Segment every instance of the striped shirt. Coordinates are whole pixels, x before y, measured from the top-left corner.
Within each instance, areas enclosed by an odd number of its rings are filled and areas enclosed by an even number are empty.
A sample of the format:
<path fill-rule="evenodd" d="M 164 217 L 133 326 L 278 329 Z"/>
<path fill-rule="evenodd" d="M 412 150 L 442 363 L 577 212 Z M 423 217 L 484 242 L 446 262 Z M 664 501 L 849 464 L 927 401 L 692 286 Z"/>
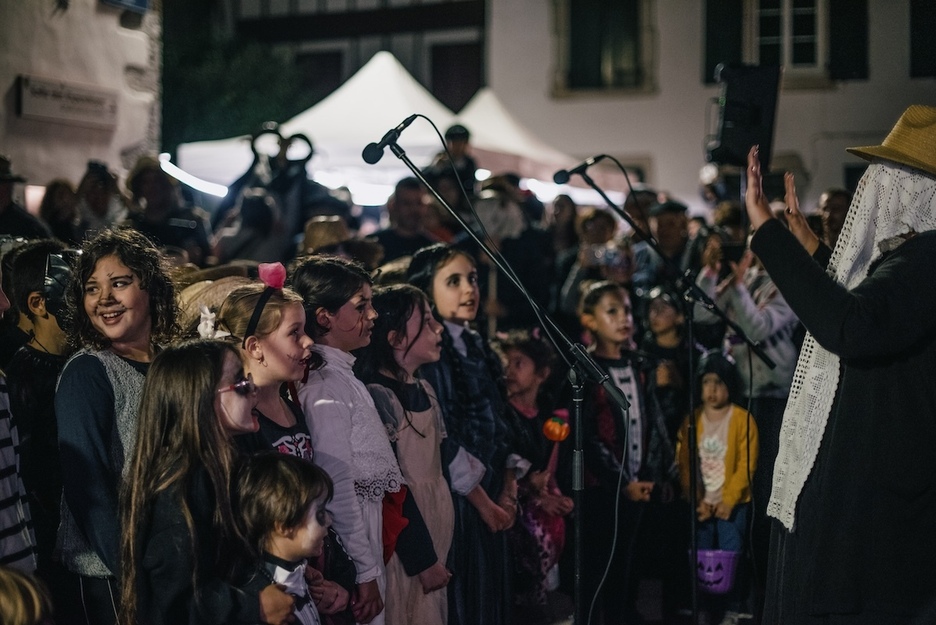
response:
<path fill-rule="evenodd" d="M 12 421 L 6 379 L 0 375 L 0 565 L 10 566 L 31 574 L 36 568 L 35 540 L 25 490 L 19 472 L 19 441 L 16 428 Z"/>

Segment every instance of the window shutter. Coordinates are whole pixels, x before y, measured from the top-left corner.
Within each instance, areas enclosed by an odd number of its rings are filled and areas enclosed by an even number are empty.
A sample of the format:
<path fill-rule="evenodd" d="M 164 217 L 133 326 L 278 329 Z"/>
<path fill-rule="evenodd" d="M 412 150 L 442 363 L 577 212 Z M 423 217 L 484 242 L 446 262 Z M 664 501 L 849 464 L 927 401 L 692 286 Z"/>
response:
<path fill-rule="evenodd" d="M 829 0 L 829 77 L 834 80 L 867 80 L 869 76 L 868 57 L 868 9 L 867 0 Z"/>
<path fill-rule="evenodd" d="M 721 63 L 727 64 L 739 64 L 743 62 L 743 0 L 706 0 L 705 7 L 705 49 L 703 73 L 702 79 L 704 84 L 715 84 L 714 72 L 717 65 Z"/>
<path fill-rule="evenodd" d="M 911 0 L 910 7 L 910 47 L 911 51 L 910 72 L 910 77 L 914 78 L 927 77 L 936 77 L 936 48 L 932 43 L 933 32 L 936 28 L 936 4 L 929 0 Z"/>

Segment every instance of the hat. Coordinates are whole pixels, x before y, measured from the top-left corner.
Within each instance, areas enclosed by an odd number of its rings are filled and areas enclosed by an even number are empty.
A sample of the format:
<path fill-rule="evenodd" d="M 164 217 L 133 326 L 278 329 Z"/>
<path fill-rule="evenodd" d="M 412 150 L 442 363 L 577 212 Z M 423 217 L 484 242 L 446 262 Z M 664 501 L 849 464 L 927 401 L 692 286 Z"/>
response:
<path fill-rule="evenodd" d="M 12 163 L 10 157 L 4 155 L 0 155 L 0 182 L 26 182 L 26 178 L 22 176 L 12 173 Z"/>
<path fill-rule="evenodd" d="M 688 210 L 687 206 L 681 203 L 671 200 L 667 200 L 666 202 L 658 203 L 650 207 L 649 212 L 650 216 L 658 216 L 665 213 L 686 213 Z"/>
<path fill-rule="evenodd" d="M 911 167 L 936 176 L 936 107 L 920 105 L 912 105 L 902 115 L 881 145 L 851 148 L 846 148 L 848 152 L 870 161 L 874 158 L 881 158 Z"/>
<path fill-rule="evenodd" d="M 447 129 L 444 136 L 446 140 L 470 140 L 470 133 L 466 127 L 460 124 L 455 124 Z"/>

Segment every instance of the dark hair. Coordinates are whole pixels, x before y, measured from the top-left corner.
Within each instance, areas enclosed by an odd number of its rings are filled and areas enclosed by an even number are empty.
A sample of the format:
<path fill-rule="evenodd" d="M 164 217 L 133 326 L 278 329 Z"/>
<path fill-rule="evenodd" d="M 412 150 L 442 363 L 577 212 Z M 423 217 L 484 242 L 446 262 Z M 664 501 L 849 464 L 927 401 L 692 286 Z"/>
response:
<path fill-rule="evenodd" d="M 245 191 L 242 198 L 239 211 L 241 222 L 243 228 L 254 228 L 264 237 L 269 236 L 272 231 L 273 225 L 277 222 L 279 211 L 274 198 L 263 189 L 253 188 Z"/>
<path fill-rule="evenodd" d="M 618 294 L 623 293 L 627 294 L 626 289 L 618 283 L 613 281 L 605 280 L 586 283 L 582 288 L 582 293 L 578 309 L 579 314 L 593 314 L 598 303 L 604 295 L 611 293 Z"/>
<path fill-rule="evenodd" d="M 269 537 L 279 523 L 287 530 L 297 528 L 302 524 L 311 505 L 318 499 L 332 500 L 334 486 L 330 476 L 321 468 L 299 457 L 268 450 L 255 453 L 246 459 L 237 473 L 235 495 L 239 519 L 251 558 L 258 562 L 266 548 Z"/>
<path fill-rule="evenodd" d="M 716 374 L 727 387 L 730 401 L 737 404 L 740 400 L 742 387 L 741 380 L 734 360 L 718 350 L 711 350 L 701 356 L 698 364 L 696 394 L 698 405 L 701 405 L 701 383 L 704 376 L 710 373 Z"/>
<path fill-rule="evenodd" d="M 60 220 L 55 203 L 57 200 L 57 194 L 60 189 L 66 189 L 77 202 L 75 186 L 68 179 L 53 179 L 47 184 L 39 209 L 39 215 L 45 222 L 51 226 Z"/>
<path fill-rule="evenodd" d="M 381 370 L 386 370 L 399 380 L 404 380 L 403 371 L 395 357 L 393 346 L 390 344 L 388 336 L 391 331 L 402 337 L 406 337 L 407 324 L 414 311 L 425 306 L 429 308 L 428 300 L 425 294 L 414 286 L 407 284 L 400 284 L 377 288 L 374 292 L 373 305 L 378 314 L 373 327 L 370 344 L 356 351 L 355 372 L 364 383 L 373 382 Z M 410 347 L 424 329 L 422 326 L 416 337 L 410 337 Z"/>
<path fill-rule="evenodd" d="M 234 518 L 230 490 L 236 447 L 221 423 L 215 409 L 217 390 L 222 380 L 225 358 L 232 357 L 241 362 L 236 346 L 228 342 L 195 340 L 167 347 L 155 357 L 147 374 L 139 409 L 139 422 L 132 461 L 121 491 L 121 518 L 123 531 L 121 557 L 121 622 L 135 623 L 137 579 L 143 554 L 139 553 L 141 535 L 152 519 L 153 507 L 158 495 L 173 489 L 189 532 L 191 542 L 188 546 L 194 553 L 199 537 L 211 532 L 218 536 L 219 551 L 214 559 L 230 565 L 225 547 L 242 547 L 244 542 Z M 188 501 L 195 474 L 201 470 L 205 471 L 214 499 L 212 528 L 195 527 Z M 200 572 L 196 564 L 191 576 L 197 590 Z"/>
<path fill-rule="evenodd" d="M 405 190 L 423 191 L 423 185 L 418 179 L 412 176 L 408 176 L 403 178 L 396 183 L 394 191 L 394 195 L 398 195 L 400 191 Z"/>
<path fill-rule="evenodd" d="M 408 267 L 406 275 L 409 283 L 423 291 L 434 306 L 432 290 L 434 277 L 438 270 L 445 266 L 455 256 L 461 255 L 468 258 L 473 266 L 477 264 L 474 258 L 466 251 L 445 243 L 439 243 L 422 248 L 415 253 Z"/>
<path fill-rule="evenodd" d="M 328 329 L 317 323 L 317 310 L 322 309 L 334 314 L 346 303 L 366 284 L 372 284 L 371 277 L 360 263 L 336 256 L 312 255 L 297 260 L 291 271 L 290 286 L 302 297 L 307 317 L 305 330 L 307 334 L 315 340 L 326 334 Z"/>
<path fill-rule="evenodd" d="M 65 245 L 60 242 L 52 240 L 36 240 L 28 243 L 21 248 L 13 260 L 11 268 L 12 286 L 11 303 L 31 320 L 35 318 L 28 305 L 29 294 L 37 291 L 45 297 L 45 276 L 49 255 L 65 250 Z"/>
<path fill-rule="evenodd" d="M 109 341 L 94 328 L 84 309 L 84 285 L 90 278 L 100 260 L 108 256 L 115 256 L 140 279 L 141 288 L 149 294 L 149 312 L 151 324 L 151 342 L 155 344 L 167 344 L 181 333 L 177 321 L 178 310 L 173 283 L 170 279 L 167 267 L 159 251 L 146 236 L 131 228 L 105 229 L 96 236 L 83 244 L 76 268 L 66 296 L 66 302 L 69 313 L 65 320 L 65 328 L 74 347 L 88 347 L 99 350 L 109 348 Z"/>
<path fill-rule="evenodd" d="M 501 353 L 505 354 L 509 351 L 518 351 L 531 359 L 537 371 L 541 372 L 547 368 L 552 368 L 555 360 L 555 354 L 550 344 L 535 334 L 527 330 L 513 330 L 502 338 L 498 337 L 494 345 Z"/>

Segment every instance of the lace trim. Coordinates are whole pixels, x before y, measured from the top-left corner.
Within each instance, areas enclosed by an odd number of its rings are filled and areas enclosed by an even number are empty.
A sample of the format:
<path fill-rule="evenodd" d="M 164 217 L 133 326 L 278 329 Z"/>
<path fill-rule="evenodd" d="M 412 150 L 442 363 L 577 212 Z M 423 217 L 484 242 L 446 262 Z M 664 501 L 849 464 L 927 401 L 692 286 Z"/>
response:
<path fill-rule="evenodd" d="M 881 243 L 910 232 L 919 233 L 936 229 L 936 180 L 914 169 L 876 159 L 861 178 L 829 265 L 828 274 L 848 289 L 852 289 L 867 277 L 869 268 L 882 254 Z M 772 494 L 766 512 L 780 521 L 790 531 L 794 531 L 796 504 L 815 462 L 839 384 L 840 359 L 817 343 L 811 334 L 807 334 L 798 360 L 780 433 L 779 450 L 774 469 Z"/>

